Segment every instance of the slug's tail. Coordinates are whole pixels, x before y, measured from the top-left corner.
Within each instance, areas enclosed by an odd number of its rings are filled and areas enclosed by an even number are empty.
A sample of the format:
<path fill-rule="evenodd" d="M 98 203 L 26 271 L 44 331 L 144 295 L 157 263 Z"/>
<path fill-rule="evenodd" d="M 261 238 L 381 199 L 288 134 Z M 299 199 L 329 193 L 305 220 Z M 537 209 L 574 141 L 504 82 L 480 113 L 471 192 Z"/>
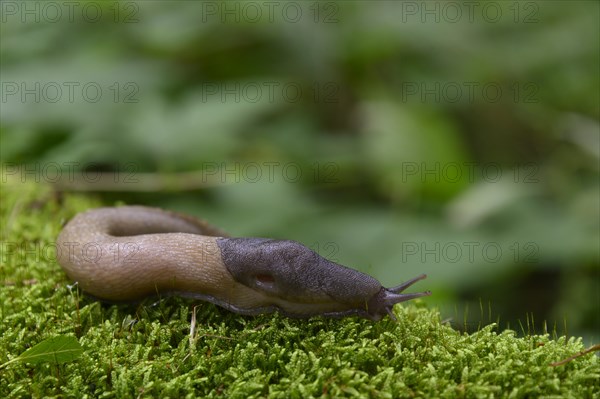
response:
<path fill-rule="evenodd" d="M 371 301 L 369 308 L 369 312 L 372 318 L 377 319 L 381 318 L 386 312 L 393 320 L 397 321 L 397 320 L 392 310 L 395 304 L 421 297 L 431 295 L 430 291 L 405 294 L 400 293 L 417 282 L 426 278 L 426 274 L 422 274 L 397 286 L 389 288 L 383 288 Z"/>

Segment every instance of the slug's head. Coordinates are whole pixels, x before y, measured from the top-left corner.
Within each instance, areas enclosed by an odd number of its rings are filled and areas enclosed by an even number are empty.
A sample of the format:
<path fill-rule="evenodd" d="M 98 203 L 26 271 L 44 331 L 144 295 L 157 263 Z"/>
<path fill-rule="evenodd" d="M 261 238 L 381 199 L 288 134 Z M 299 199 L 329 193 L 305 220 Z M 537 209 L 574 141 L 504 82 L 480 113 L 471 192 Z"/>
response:
<path fill-rule="evenodd" d="M 306 317 L 316 315 L 339 317 L 350 315 L 357 315 L 377 321 L 387 314 L 394 318 L 392 308 L 396 303 L 431 294 L 427 292 L 401 295 L 402 291 L 426 275 L 422 275 L 399 286 L 388 289 L 383 287 L 377 280 L 365 274 L 330 261 L 297 242 L 254 238 L 221 238 L 217 240 L 223 262 L 235 281 L 258 292 L 270 300 L 266 306 L 276 307 L 288 316 Z"/>

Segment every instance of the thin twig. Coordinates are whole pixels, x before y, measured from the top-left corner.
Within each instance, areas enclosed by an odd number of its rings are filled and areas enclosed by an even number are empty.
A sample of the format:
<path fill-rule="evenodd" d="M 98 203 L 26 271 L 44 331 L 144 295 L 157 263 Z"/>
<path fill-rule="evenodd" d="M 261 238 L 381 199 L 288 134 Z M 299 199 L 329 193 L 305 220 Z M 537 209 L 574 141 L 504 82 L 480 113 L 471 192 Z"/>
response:
<path fill-rule="evenodd" d="M 600 344 L 596 344 L 591 347 L 584 350 L 570 357 L 560 361 L 559 362 L 551 363 L 550 366 L 554 367 L 566 364 L 567 363 L 572 361 L 577 358 L 589 353 L 600 350 Z"/>

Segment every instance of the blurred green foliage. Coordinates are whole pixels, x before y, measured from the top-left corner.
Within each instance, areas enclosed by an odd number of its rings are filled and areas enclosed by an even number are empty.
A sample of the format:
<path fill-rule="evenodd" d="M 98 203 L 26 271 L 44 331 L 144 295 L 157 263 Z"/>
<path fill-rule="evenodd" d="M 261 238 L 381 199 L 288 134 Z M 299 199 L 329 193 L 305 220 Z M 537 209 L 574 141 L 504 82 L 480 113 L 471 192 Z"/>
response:
<path fill-rule="evenodd" d="M 430 277 L 419 286 L 435 292 L 430 299 L 455 325 L 469 329 L 493 320 L 513 327 L 530 316 L 598 342 L 600 290 L 599 101 L 599 6 L 597 2 L 256 2 L 234 3 L 181 1 L 123 2 L 4 2 L 2 6 L 1 45 L 2 91 L 0 136 L 4 184 L 14 179 L 58 183 L 59 189 L 101 192 L 105 202 L 144 203 L 197 214 L 235 234 L 296 239 L 334 260 L 372 274 L 389 287 L 424 271 Z M 81 171 L 68 176 L 68 169 L 111 172 L 110 184 L 102 186 Z M 57 180 L 52 173 L 56 165 L 63 173 Z"/>

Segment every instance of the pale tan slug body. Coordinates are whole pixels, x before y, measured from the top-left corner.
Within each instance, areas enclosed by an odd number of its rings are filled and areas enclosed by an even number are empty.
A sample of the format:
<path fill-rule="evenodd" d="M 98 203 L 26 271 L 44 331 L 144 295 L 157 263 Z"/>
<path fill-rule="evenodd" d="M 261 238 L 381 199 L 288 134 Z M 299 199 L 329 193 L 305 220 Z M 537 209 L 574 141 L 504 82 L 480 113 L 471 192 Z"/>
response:
<path fill-rule="evenodd" d="M 211 296 L 225 303 L 249 305 L 255 307 L 268 305 L 264 299 L 253 290 L 234 281 L 224 265 L 216 242 L 217 236 L 225 236 L 222 232 L 206 223 L 165 211 L 143 207 L 130 206 L 118 208 L 102 208 L 79 214 L 63 229 L 58 238 L 58 261 L 71 279 L 77 282 L 84 291 L 101 299 L 112 301 L 131 301 L 161 293 L 174 293 Z"/>
<path fill-rule="evenodd" d="M 98 298 L 111 301 L 131 301 L 158 294 L 175 294 L 202 299 L 242 314 L 254 314 L 279 310 L 288 315 L 301 317 L 314 315 L 341 316 L 354 314 L 378 320 L 395 303 L 430 293 L 402 294 L 397 293 L 425 276 L 420 276 L 394 289 L 385 289 L 373 278 L 324 259 L 298 243 L 263 239 L 228 239 L 221 231 L 198 219 L 158 209 L 138 206 L 115 208 L 100 208 L 79 214 L 67 224 L 57 239 L 57 260 L 72 280 L 76 281 L 84 291 Z"/>

